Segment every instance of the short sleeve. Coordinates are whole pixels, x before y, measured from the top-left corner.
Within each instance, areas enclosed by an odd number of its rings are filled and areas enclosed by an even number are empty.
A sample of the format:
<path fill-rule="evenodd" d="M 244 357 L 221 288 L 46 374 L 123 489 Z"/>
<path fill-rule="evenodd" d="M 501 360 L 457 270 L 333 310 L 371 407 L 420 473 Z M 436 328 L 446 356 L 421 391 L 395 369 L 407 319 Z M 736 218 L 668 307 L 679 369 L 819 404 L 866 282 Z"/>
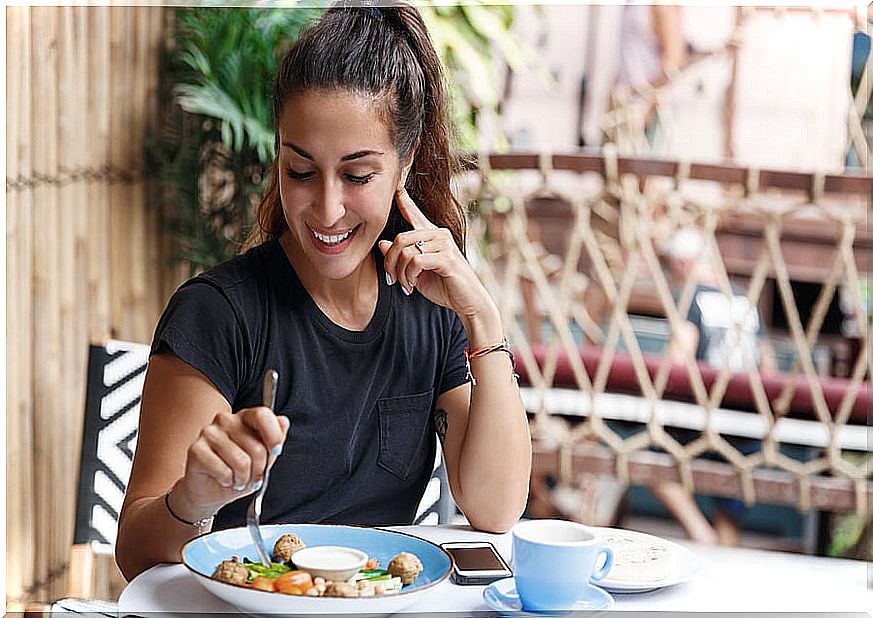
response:
<path fill-rule="evenodd" d="M 151 355 L 168 351 L 206 376 L 228 401 L 232 404 L 244 378 L 246 364 L 245 340 L 240 322 L 229 300 L 220 290 L 205 280 L 193 279 L 179 288 L 171 298 L 157 325 L 151 348 Z"/>
<path fill-rule="evenodd" d="M 443 374 L 438 391 L 440 395 L 468 381 L 463 351 L 468 345 L 467 336 L 460 321 L 454 312 L 450 312 L 449 325 L 449 335 Z"/>

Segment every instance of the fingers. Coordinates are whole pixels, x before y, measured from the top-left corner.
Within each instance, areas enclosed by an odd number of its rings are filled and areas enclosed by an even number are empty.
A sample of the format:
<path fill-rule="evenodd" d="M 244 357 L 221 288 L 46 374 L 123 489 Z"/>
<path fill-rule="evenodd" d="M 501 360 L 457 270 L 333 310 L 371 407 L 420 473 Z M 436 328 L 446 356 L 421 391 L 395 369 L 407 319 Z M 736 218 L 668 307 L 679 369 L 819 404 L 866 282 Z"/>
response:
<path fill-rule="evenodd" d="M 415 288 L 418 284 L 421 273 L 428 271 L 440 271 L 442 266 L 443 259 L 438 253 L 431 253 L 427 254 L 419 254 L 413 255 L 402 269 L 398 268 L 398 279 L 405 288 L 411 290 Z"/>
<path fill-rule="evenodd" d="M 436 229 L 436 227 L 425 215 L 418 207 L 409 195 L 405 188 L 399 188 L 394 196 L 399 210 L 404 219 L 412 225 L 413 229 L 419 230 L 426 229 Z"/>
<path fill-rule="evenodd" d="M 450 232 L 442 227 L 425 230 L 415 230 L 398 234 L 394 241 L 380 241 L 379 247 L 384 256 L 384 267 L 386 274 L 390 279 L 389 285 L 398 282 L 407 295 L 411 294 L 422 272 L 434 271 L 438 274 L 444 274 L 454 254 L 456 248 Z"/>
<path fill-rule="evenodd" d="M 189 448 L 187 469 L 191 472 L 209 477 L 224 489 L 231 489 L 235 482 L 233 469 L 213 449 L 201 434 L 201 439 L 196 440 Z"/>
<path fill-rule="evenodd" d="M 287 430 L 287 426 L 283 428 L 279 417 L 269 408 L 262 406 L 241 410 L 236 416 L 252 431 L 259 436 L 262 442 L 273 456 L 278 456 L 281 452 Z M 287 422 L 287 417 L 281 417 Z"/>
<path fill-rule="evenodd" d="M 209 448 L 232 470 L 232 487 L 236 492 L 248 490 L 257 481 L 262 474 L 267 461 L 267 451 L 260 439 L 253 431 L 228 414 L 223 414 L 214 423 L 204 429 L 203 436 Z"/>
<path fill-rule="evenodd" d="M 269 408 L 257 407 L 242 410 L 236 414 L 219 413 L 210 425 L 206 426 L 189 450 L 189 466 L 195 472 L 208 476 L 224 489 L 231 489 L 235 492 L 258 490 L 262 481 L 265 467 L 269 461 L 271 466 L 281 452 L 290 424 L 286 416 L 276 416 Z"/>

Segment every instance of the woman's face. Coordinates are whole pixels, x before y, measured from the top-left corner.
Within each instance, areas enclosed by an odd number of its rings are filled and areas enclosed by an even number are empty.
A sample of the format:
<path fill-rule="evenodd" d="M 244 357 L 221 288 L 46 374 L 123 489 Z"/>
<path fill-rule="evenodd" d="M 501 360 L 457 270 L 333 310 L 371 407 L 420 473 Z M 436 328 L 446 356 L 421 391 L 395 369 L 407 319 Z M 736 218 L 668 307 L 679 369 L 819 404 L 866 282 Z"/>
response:
<path fill-rule="evenodd" d="M 330 279 L 342 279 L 352 274 L 365 260 L 386 224 L 396 189 L 401 186 L 408 168 L 402 169 L 387 127 L 381 118 L 376 103 L 366 97 L 343 91 L 313 91 L 292 97 L 285 103 L 279 122 L 279 188 L 283 210 L 296 256 L 304 262 L 294 265 Z"/>

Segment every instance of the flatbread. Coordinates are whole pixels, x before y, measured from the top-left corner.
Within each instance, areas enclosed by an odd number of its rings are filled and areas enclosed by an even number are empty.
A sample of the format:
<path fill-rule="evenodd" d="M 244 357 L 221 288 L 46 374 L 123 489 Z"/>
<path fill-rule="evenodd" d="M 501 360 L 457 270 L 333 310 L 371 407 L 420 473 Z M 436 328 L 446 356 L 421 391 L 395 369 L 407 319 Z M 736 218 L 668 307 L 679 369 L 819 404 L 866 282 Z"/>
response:
<path fill-rule="evenodd" d="M 613 564 L 605 579 L 609 580 L 648 583 L 653 583 L 669 578 L 675 571 L 675 554 L 669 546 L 654 540 L 633 538 L 612 532 L 601 532 L 600 537 L 613 552 Z"/>

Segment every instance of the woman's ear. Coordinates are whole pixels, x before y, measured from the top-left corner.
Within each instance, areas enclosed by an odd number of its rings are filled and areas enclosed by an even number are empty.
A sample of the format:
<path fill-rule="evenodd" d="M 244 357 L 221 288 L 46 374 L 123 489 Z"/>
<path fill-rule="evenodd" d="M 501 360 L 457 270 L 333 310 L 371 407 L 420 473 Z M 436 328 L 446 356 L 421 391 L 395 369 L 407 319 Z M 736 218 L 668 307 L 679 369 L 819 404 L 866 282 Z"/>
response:
<path fill-rule="evenodd" d="M 416 153 L 420 143 L 420 140 L 416 140 L 416 142 L 406 161 L 401 168 L 400 179 L 398 189 L 402 189 L 405 188 L 409 173 L 414 162 Z"/>
<path fill-rule="evenodd" d="M 408 162 L 401 168 L 400 177 L 398 185 L 398 190 L 406 187 L 406 183 L 410 171 L 414 161 L 414 156 L 410 156 Z"/>

